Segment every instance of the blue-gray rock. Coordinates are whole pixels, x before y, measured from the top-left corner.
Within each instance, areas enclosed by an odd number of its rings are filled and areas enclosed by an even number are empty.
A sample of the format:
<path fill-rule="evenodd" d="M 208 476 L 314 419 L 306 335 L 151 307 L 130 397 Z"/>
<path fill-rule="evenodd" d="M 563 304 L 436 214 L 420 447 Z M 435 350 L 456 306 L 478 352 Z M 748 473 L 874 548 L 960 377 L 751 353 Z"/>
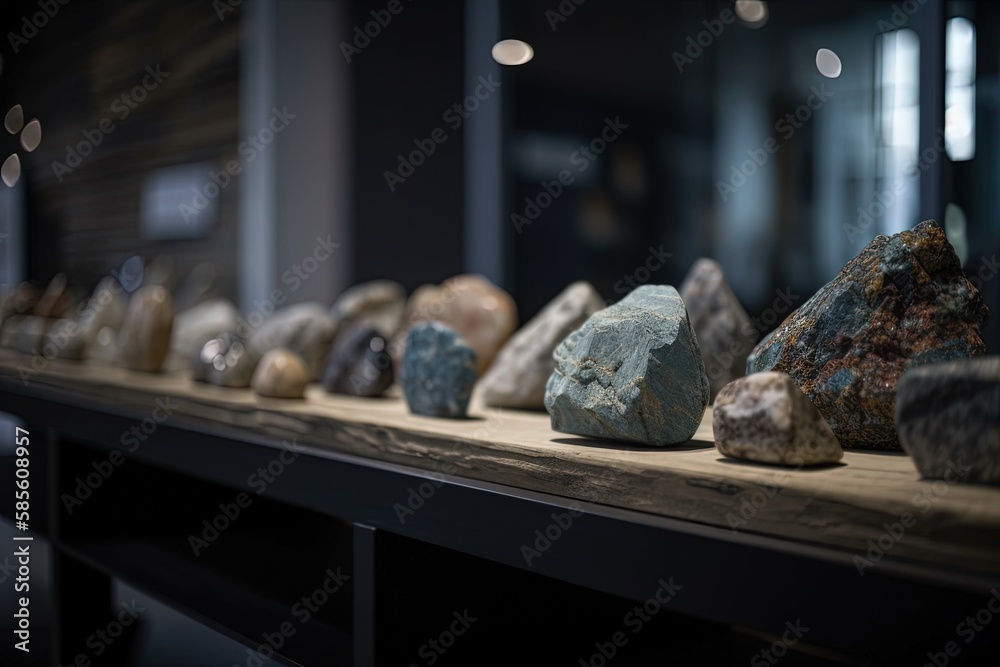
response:
<path fill-rule="evenodd" d="M 326 307 L 318 303 L 300 303 L 278 310 L 251 333 L 247 341 L 247 348 L 254 357 L 260 359 L 270 350 L 276 348 L 285 348 L 299 355 L 306 367 L 310 381 L 318 380 L 322 373 L 332 342 L 337 331 L 337 323 L 330 315 Z M 253 325 L 253 319 L 248 317 L 247 322 Z M 237 332 L 243 334 L 241 330 L 237 327 Z"/>
<path fill-rule="evenodd" d="M 322 381 L 327 392 L 347 394 L 357 396 L 379 396 L 392 384 L 394 377 L 392 360 L 390 356 L 386 337 L 372 325 L 358 325 L 349 330 L 345 338 L 338 335 L 333 345 Z"/>
<path fill-rule="evenodd" d="M 403 391 L 411 413 L 430 416 L 460 418 L 466 415 L 468 405 L 477 376 L 477 364 L 476 353 L 468 343 L 451 328 L 439 322 L 430 321 L 416 324 L 410 328 L 406 341 L 406 349 L 403 359 Z"/>
<path fill-rule="evenodd" d="M 592 315 L 581 328 L 568 336 L 555 350 L 556 367 L 547 384 L 545 402 L 554 430 L 586 436 L 637 442 L 657 447 L 689 441 L 699 426 L 710 398 L 710 389 L 700 349 L 680 296 L 672 286 L 645 285 L 636 289 L 619 302 Z"/>
<path fill-rule="evenodd" d="M 950 482 L 970 482 L 1000 485 L 1000 356 L 988 356 L 914 367 L 904 372 L 897 385 L 895 420 L 901 446 L 912 458 L 919 472 L 925 479 L 943 479 Z"/>

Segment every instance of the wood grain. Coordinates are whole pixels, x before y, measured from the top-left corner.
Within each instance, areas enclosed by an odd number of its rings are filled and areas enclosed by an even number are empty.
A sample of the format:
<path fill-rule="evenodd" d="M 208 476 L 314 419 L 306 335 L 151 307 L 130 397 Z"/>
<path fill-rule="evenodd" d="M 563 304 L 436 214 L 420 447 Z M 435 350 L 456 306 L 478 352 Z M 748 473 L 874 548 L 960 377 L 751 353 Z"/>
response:
<path fill-rule="evenodd" d="M 261 435 L 366 458 L 710 525 L 836 548 L 860 556 L 907 512 L 915 521 L 885 554 L 886 559 L 942 567 L 950 571 L 1000 576 L 1000 488 L 920 480 L 911 460 L 903 454 L 847 451 L 841 464 L 812 469 L 796 469 L 752 464 L 723 458 L 714 447 L 709 410 L 693 440 L 681 447 L 653 449 L 583 438 L 551 431 L 548 414 L 486 408 L 474 401 L 468 420 L 447 420 L 410 415 L 400 398 L 367 399 L 327 395 L 318 385 L 309 386 L 305 400 L 265 399 L 247 390 L 231 390 L 193 382 L 183 375 L 155 375 L 51 360 L 43 371 L 29 379 L 31 390 L 74 399 L 98 410 L 130 411 L 139 419 L 151 412 L 155 399 L 170 396 L 181 404 L 171 419 L 176 426 L 208 426 Z M 28 361 L 4 350 L 0 355 L 0 384 L 15 392 L 25 391 L 17 366 Z"/>

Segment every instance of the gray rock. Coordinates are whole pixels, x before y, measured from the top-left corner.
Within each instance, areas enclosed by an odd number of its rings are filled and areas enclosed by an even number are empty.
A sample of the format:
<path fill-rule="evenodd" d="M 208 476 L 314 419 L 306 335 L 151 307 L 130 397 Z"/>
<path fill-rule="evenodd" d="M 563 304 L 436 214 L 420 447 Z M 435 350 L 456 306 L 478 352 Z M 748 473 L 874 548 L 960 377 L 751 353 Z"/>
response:
<path fill-rule="evenodd" d="M 843 450 L 829 426 L 816 408 L 788 375 L 780 372 L 765 372 L 742 377 L 728 384 L 716 397 L 713 412 L 713 428 L 717 449 L 725 456 L 765 463 L 802 466 L 838 462 L 843 456 Z"/>
<path fill-rule="evenodd" d="M 40 354 L 46 331 L 53 321 L 48 318 L 29 315 L 10 318 L 8 322 L 13 331 L 13 347 L 22 354 L 29 355 Z"/>
<path fill-rule="evenodd" d="M 272 349 L 281 347 L 292 351 L 299 355 L 306 366 L 310 382 L 316 380 L 321 376 L 331 344 L 337 331 L 337 325 L 334 319 L 330 316 L 326 307 L 318 303 L 303 303 L 286 307 L 276 312 L 253 332 L 247 343 L 247 347 L 251 354 L 259 358 Z"/>
<path fill-rule="evenodd" d="M 90 298 L 78 316 L 78 321 L 86 346 L 94 344 L 101 329 L 107 327 L 116 332 L 122 327 L 127 307 L 126 291 L 115 278 L 109 276 L 102 279 L 95 288 Z"/>
<path fill-rule="evenodd" d="M 369 325 L 360 325 L 352 328 L 346 337 L 338 336 L 331 351 L 323 377 L 323 385 L 328 392 L 362 396 L 379 396 L 392 384 L 394 377 L 392 360 L 389 354 L 387 338 L 377 329 Z"/>
<path fill-rule="evenodd" d="M 923 478 L 999 485 L 1000 481 L 1000 356 L 993 355 L 911 368 L 903 374 L 897 384 L 895 420 L 901 446 L 912 458 Z"/>
<path fill-rule="evenodd" d="M 293 351 L 283 348 L 274 348 L 263 355 L 254 372 L 251 381 L 251 386 L 256 393 L 264 397 L 299 399 L 303 398 L 305 388 L 309 381 L 308 371 L 301 357 Z"/>
<path fill-rule="evenodd" d="M 169 348 L 174 317 L 171 295 L 167 289 L 159 285 L 138 288 L 130 300 L 124 323 L 118 337 L 118 345 L 122 362 L 128 369 L 155 373 L 161 370 Z"/>
<path fill-rule="evenodd" d="M 102 327 L 98 332 L 93 342 L 88 345 L 85 352 L 86 358 L 107 366 L 117 367 L 122 365 L 121 350 L 118 343 L 118 333 L 110 327 Z"/>
<path fill-rule="evenodd" d="M 583 325 L 587 318 L 605 305 L 599 293 L 587 282 L 581 281 L 572 284 L 557 296 L 502 347 L 495 360 L 478 385 L 486 404 L 504 407 L 543 410 L 546 384 L 555 369 L 554 350 L 569 334 Z"/>
<path fill-rule="evenodd" d="M 458 418 L 466 416 L 468 405 L 477 375 L 476 353 L 470 345 L 450 327 L 441 323 L 432 321 L 414 324 L 408 332 L 403 360 L 403 392 L 411 412 L 421 415 Z"/>
<path fill-rule="evenodd" d="M 406 292 L 401 284 L 388 280 L 376 280 L 359 284 L 345 290 L 334 303 L 331 309 L 331 316 L 339 323 L 344 335 L 360 326 L 371 326 L 385 338 L 390 339 L 398 333 L 402 326 L 406 303 Z"/>
<path fill-rule="evenodd" d="M 244 388 L 250 386 L 251 379 L 259 360 L 250 354 L 243 341 L 233 334 L 225 333 L 206 342 L 191 364 L 195 380 L 232 388 Z"/>
<path fill-rule="evenodd" d="M 689 322 L 683 302 L 673 286 L 646 285 L 636 289 L 619 302 L 592 315 L 582 327 L 568 336 L 555 350 L 556 368 L 548 382 L 545 399 L 554 430 L 586 436 L 637 442 L 657 446 L 681 443 L 689 440 L 697 430 L 709 401 L 709 385 L 697 340 Z"/>
<path fill-rule="evenodd" d="M 187 370 L 191 368 L 191 362 L 197 358 L 204 345 L 210 340 L 224 333 L 231 332 L 236 329 L 239 314 L 235 306 L 227 299 L 216 299 L 204 302 L 178 314 L 175 318 L 171 342 L 171 347 L 166 366 L 170 370 Z"/>
<path fill-rule="evenodd" d="M 55 357 L 70 360 L 83 360 L 87 345 L 82 329 L 75 319 L 60 319 L 51 324 L 45 334 L 41 347 L 41 353 L 48 358 Z"/>
<path fill-rule="evenodd" d="M 205 261 L 198 264 L 190 271 L 175 293 L 175 306 L 179 312 L 183 312 L 211 300 L 215 288 L 216 272 L 214 263 Z"/>
<path fill-rule="evenodd" d="M 692 266 L 679 290 L 680 295 L 685 304 L 692 327 L 697 337 L 702 354 L 713 397 L 731 381 L 744 375 L 747 358 L 757 341 L 756 328 L 731 289 L 719 264 L 711 259 L 701 258 Z"/>

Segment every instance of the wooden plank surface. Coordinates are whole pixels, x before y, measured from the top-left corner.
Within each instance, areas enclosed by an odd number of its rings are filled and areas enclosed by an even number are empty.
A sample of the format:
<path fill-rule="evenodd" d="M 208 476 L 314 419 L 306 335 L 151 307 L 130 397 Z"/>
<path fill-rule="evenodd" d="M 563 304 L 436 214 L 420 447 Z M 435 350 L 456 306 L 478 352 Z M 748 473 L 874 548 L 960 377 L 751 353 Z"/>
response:
<path fill-rule="evenodd" d="M 861 558 L 880 538 L 888 560 L 937 566 L 950 572 L 984 574 L 1000 582 L 1000 488 L 920 480 L 911 460 L 903 454 L 847 451 L 841 464 L 813 469 L 774 467 L 724 459 L 713 446 L 710 410 L 692 441 L 676 448 L 654 449 L 589 439 L 551 431 L 548 414 L 486 408 L 474 401 L 469 420 L 446 420 L 411 415 L 400 398 L 367 399 L 328 395 L 317 385 L 310 386 L 305 400 L 266 399 L 245 390 L 233 390 L 196 383 L 181 375 L 157 375 L 51 360 L 43 371 L 29 379 L 30 389 L 56 398 L 70 396 L 94 409 L 128 410 L 140 420 L 151 413 L 157 398 L 169 397 L 179 403 L 171 424 L 231 429 L 237 433 L 254 433 L 353 455 L 453 475 L 756 534 L 833 547 Z M 0 354 L 0 385 L 17 394 L 27 390 L 17 368 L 28 360 L 3 350 Z M 912 517 L 899 539 L 887 536 L 886 524 L 900 523 L 904 515 Z"/>

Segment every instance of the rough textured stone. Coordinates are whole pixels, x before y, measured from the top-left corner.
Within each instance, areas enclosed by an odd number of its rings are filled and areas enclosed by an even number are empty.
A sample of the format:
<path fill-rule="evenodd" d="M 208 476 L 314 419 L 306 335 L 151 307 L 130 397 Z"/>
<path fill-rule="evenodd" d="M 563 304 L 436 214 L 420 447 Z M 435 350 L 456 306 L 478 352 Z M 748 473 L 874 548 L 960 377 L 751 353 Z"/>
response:
<path fill-rule="evenodd" d="M 259 359 L 252 356 L 246 348 L 244 342 L 232 333 L 225 333 L 206 342 L 192 363 L 194 379 L 224 387 L 243 388 L 250 386 L 252 375 L 258 364 Z"/>
<path fill-rule="evenodd" d="M 708 381 L 697 340 L 689 322 L 683 302 L 674 287 L 647 285 L 636 289 L 619 302 L 592 315 L 581 328 L 568 336 L 555 350 L 556 368 L 548 382 L 545 399 L 554 430 L 580 435 L 637 442 L 657 446 L 681 443 L 689 440 L 697 430 L 710 398 Z"/>
<path fill-rule="evenodd" d="M 964 278 L 959 261 L 942 229 L 933 221 L 926 221 L 893 237 L 878 236 L 834 278 L 787 318 L 768 339 L 754 350 L 753 372 L 775 370 L 788 373 L 817 407 L 845 448 L 899 449 L 894 421 L 896 381 L 911 366 L 982 354 L 986 350 L 979 331 L 988 314 L 979 292 Z"/>
<path fill-rule="evenodd" d="M 79 322 L 83 338 L 87 347 L 94 344 L 101 329 L 107 327 L 117 332 L 122 327 L 127 309 L 127 301 L 125 297 L 125 290 L 115 278 L 109 276 L 104 278 L 98 283 L 86 305 L 79 315 Z"/>
<path fill-rule="evenodd" d="M 71 305 L 71 300 L 67 285 L 67 280 L 65 274 L 59 273 L 52 279 L 34 308 L 33 315 L 45 318 L 62 318 L 69 312 Z"/>
<path fill-rule="evenodd" d="M 152 372 L 160 372 L 169 349 L 174 317 L 171 295 L 167 289 L 161 286 L 141 287 L 132 295 L 118 341 L 121 359 L 125 366 L 133 370 Z"/>
<path fill-rule="evenodd" d="M 580 281 L 572 284 L 557 296 L 505 344 L 478 385 L 486 404 L 505 407 L 543 410 L 546 384 L 555 368 L 554 348 L 571 333 L 582 325 L 590 315 L 604 307 L 604 301 L 596 290 L 587 282 Z"/>
<path fill-rule="evenodd" d="M 765 463 L 792 465 L 812 465 L 838 462 L 843 456 L 843 450 L 829 426 L 815 407 L 787 374 L 776 372 L 764 372 L 739 378 L 730 383 L 719 392 L 713 408 L 713 428 L 717 449 L 725 456 Z"/>
<path fill-rule="evenodd" d="M 235 331 L 239 314 L 235 306 L 227 299 L 215 299 L 204 302 L 178 314 L 175 318 L 171 340 L 171 348 L 166 365 L 167 369 L 173 371 L 190 369 L 192 361 L 196 359 L 206 342 L 224 333 Z"/>
<path fill-rule="evenodd" d="M 399 331 L 402 325 L 406 304 L 406 292 L 401 284 L 389 280 L 376 280 L 353 286 L 342 293 L 334 303 L 331 309 L 331 316 L 338 322 L 342 332 L 337 337 L 349 335 L 358 327 L 370 326 L 379 332 L 384 338 L 391 340 Z"/>
<path fill-rule="evenodd" d="M 305 388 L 309 381 L 309 376 L 307 368 L 301 357 L 293 351 L 283 348 L 274 348 L 264 354 L 257 366 L 251 379 L 251 386 L 257 394 L 265 397 L 299 399 L 303 398 Z"/>
<path fill-rule="evenodd" d="M 918 470 L 924 478 L 1000 485 L 1000 356 L 988 356 L 909 368 L 901 377 L 897 386 L 896 407 L 896 423 L 902 448 L 912 457 Z"/>
<path fill-rule="evenodd" d="M 477 374 L 476 352 L 457 332 L 440 322 L 422 322 L 414 325 L 409 331 L 403 363 L 404 370 L 402 382 L 403 391 L 411 413 L 430 416 L 460 418 L 465 416 Z"/>
<path fill-rule="evenodd" d="M 439 321 L 449 326 L 470 344 L 477 354 L 478 374 L 484 372 L 489 366 L 498 350 L 517 328 L 517 312 L 516 305 L 510 295 L 480 275 L 469 274 L 457 276 L 446 281 L 440 286 L 426 285 L 417 289 L 407 303 L 406 322 L 409 326 L 421 321 Z M 405 353 L 406 331 L 397 336 L 398 346 L 394 358 L 401 358 Z"/>
<path fill-rule="evenodd" d="M 336 321 L 329 315 L 327 307 L 317 303 L 303 303 L 287 307 L 276 312 L 253 332 L 247 343 L 247 347 L 251 354 L 261 359 L 268 350 L 280 347 L 289 349 L 299 355 L 306 366 L 310 382 L 316 380 L 321 376 L 330 347 L 337 330 Z"/>
<path fill-rule="evenodd" d="M 394 377 L 392 360 L 389 355 L 387 340 L 379 330 L 369 325 L 360 325 L 352 328 L 347 337 L 338 337 L 333 345 L 323 377 L 323 385 L 328 392 L 348 394 L 358 396 L 379 396 L 392 384 Z"/>
<path fill-rule="evenodd" d="M 693 264 L 679 290 L 680 295 L 685 304 L 692 327 L 696 334 L 703 357 L 713 398 L 725 386 L 733 380 L 744 375 L 747 357 L 757 342 L 756 328 L 730 287 L 720 265 L 714 260 L 701 258 Z"/>

